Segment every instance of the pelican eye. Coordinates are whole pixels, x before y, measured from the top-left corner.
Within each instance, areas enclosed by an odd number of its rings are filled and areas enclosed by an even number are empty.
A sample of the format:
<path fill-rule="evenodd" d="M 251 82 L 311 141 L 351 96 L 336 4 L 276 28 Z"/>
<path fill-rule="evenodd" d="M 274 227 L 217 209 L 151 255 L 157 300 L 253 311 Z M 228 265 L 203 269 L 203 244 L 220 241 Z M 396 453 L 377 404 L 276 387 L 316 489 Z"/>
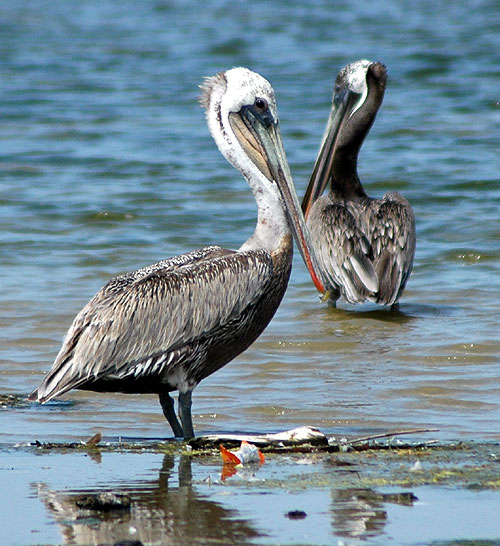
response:
<path fill-rule="evenodd" d="M 243 106 L 241 110 L 245 115 L 251 114 L 251 117 L 260 122 L 263 126 L 267 128 L 277 123 L 274 118 L 269 108 L 269 105 L 266 99 L 258 97 L 251 106 Z"/>
<path fill-rule="evenodd" d="M 256 98 L 254 105 L 257 111 L 261 113 L 265 112 L 268 108 L 268 104 L 266 100 L 262 98 Z"/>
<path fill-rule="evenodd" d="M 336 106 L 338 106 L 340 102 L 341 102 L 345 94 L 345 89 L 342 85 L 338 84 L 336 84 L 334 90 L 333 101 Z"/>

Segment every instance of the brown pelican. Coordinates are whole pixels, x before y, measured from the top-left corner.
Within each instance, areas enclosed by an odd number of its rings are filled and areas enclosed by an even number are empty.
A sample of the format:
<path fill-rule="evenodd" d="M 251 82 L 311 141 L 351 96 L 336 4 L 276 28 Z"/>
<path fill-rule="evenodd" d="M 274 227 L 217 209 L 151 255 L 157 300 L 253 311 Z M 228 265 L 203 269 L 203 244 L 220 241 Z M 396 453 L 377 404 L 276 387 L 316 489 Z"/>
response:
<path fill-rule="evenodd" d="M 312 241 L 327 290 L 324 297 L 334 304 L 341 295 L 348 303 L 360 303 L 367 300 L 387 305 L 395 305 L 402 294 L 411 271 L 415 248 L 415 220 L 411 206 L 403 196 L 396 192 L 387 192 L 382 199 L 373 199 L 365 193 L 357 173 L 358 153 L 382 102 L 386 84 L 387 74 L 385 66 L 380 63 L 361 60 L 344 67 L 338 75 L 335 84 L 332 107 L 320 149 L 302 204 Z M 321 196 L 329 180 L 331 185 L 328 194 Z"/>
<path fill-rule="evenodd" d="M 103 392 L 158 393 L 163 411 L 175 435 L 188 439 L 194 436 L 191 412 L 191 392 L 202 379 L 217 371 L 252 344 L 270 322 L 286 290 L 292 263 L 292 233 L 313 276 L 316 269 L 308 250 L 307 233 L 282 144 L 273 89 L 267 80 L 245 68 L 235 68 L 206 79 L 202 86 L 201 104 L 205 108 L 209 128 L 222 154 L 247 180 L 257 201 L 258 219 L 254 234 L 236 251 L 212 246 L 168 259 L 110 280 L 76 316 L 51 369 L 29 399 L 45 402 L 74 388 Z M 179 390 L 178 402 L 180 423 L 176 416 L 170 392 Z M 315 279 L 319 291 L 323 290 L 320 279 Z"/>

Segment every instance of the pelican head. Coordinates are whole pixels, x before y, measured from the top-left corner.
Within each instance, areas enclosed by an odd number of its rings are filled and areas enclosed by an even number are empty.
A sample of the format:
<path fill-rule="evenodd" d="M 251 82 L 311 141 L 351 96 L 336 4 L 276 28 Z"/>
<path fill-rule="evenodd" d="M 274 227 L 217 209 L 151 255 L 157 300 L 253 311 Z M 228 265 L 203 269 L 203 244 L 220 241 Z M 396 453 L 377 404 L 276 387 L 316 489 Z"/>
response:
<path fill-rule="evenodd" d="M 358 153 L 365 137 L 373 123 L 377 112 L 383 100 L 387 78 L 387 69 L 382 63 L 365 60 L 360 60 L 345 66 L 338 74 L 335 83 L 331 110 L 323 138 L 307 190 L 302 203 L 302 207 L 306 218 L 314 201 L 322 194 L 332 173 L 334 158 L 340 161 L 353 163 L 356 169 Z"/>
<path fill-rule="evenodd" d="M 320 292 L 324 292 L 324 285 L 297 197 L 280 134 L 277 108 L 273 89 L 268 81 L 260 75 L 245 68 L 238 67 L 205 79 L 201 87 L 200 103 L 205 107 L 208 124 L 213 137 L 224 156 L 247 180 L 257 201 L 259 217 L 255 233 L 239 250 L 261 248 L 272 251 L 285 233 L 291 230 L 314 283 Z"/>

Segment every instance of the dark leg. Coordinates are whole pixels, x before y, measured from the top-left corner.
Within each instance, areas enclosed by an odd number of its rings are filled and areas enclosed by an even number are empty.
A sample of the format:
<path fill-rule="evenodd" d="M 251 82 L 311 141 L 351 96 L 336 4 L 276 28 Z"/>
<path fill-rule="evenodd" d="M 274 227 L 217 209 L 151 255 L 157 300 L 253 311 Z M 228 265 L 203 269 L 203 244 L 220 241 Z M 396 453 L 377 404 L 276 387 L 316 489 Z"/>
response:
<path fill-rule="evenodd" d="M 182 427 L 177 418 L 175 411 L 174 405 L 174 401 L 171 397 L 168 392 L 164 392 L 159 394 L 160 403 L 162 407 L 163 413 L 169 423 L 171 427 L 175 437 L 183 437 L 184 435 Z"/>
<path fill-rule="evenodd" d="M 193 428 L 191 412 L 192 400 L 192 391 L 190 390 L 183 393 L 179 392 L 178 402 L 179 410 L 179 415 L 182 423 L 182 427 L 184 431 L 184 439 L 187 440 L 194 438 L 194 432 Z"/>
<path fill-rule="evenodd" d="M 326 290 L 323 295 L 320 296 L 320 301 L 324 303 L 326 303 L 330 306 L 336 308 L 336 303 L 340 296 L 340 292 L 339 291 L 332 288 Z"/>

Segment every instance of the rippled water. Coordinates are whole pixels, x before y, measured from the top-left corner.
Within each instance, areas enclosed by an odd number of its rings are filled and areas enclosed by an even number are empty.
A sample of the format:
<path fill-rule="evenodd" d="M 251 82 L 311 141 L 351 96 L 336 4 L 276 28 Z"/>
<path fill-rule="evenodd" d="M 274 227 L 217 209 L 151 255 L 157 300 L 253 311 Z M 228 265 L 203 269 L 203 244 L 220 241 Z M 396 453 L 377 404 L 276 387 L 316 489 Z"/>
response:
<path fill-rule="evenodd" d="M 500 440 L 500 158 L 500 38 L 497 0 L 347 2 L 192 2 L 162 0 L 61 2 L 8 0 L 0 6 L 0 394 L 27 395 L 49 369 L 72 318 L 109 277 L 213 242 L 236 249 L 253 231 L 256 208 L 248 186 L 215 149 L 196 99 L 202 77 L 241 64 L 266 75 L 276 90 L 283 138 L 299 196 L 304 192 L 328 114 L 333 82 L 340 67 L 361 57 L 383 61 L 390 76 L 384 103 L 360 156 L 360 176 L 369 194 L 379 196 L 391 188 L 405 193 L 415 209 L 418 241 L 413 272 L 398 313 L 371 306 L 328 308 L 320 303 L 300 258 L 296 256 L 289 289 L 273 322 L 249 350 L 201 384 L 194 394 L 193 416 L 196 434 L 214 431 L 275 431 L 306 424 L 318 426 L 324 433 L 355 436 L 407 427 L 434 427 L 439 440 Z M 10 448 L 15 441 L 83 439 L 100 429 L 106 438 L 162 438 L 171 434 L 155 397 L 74 392 L 48 405 L 27 404 L 1 409 L 0 433 L 3 534 L 7 543 L 106 543 L 139 527 L 147 544 L 211 540 L 238 543 L 328 544 L 340 539 L 346 544 L 429 544 L 458 537 L 499 538 L 497 493 L 421 488 L 416 507 L 374 503 L 312 478 L 299 496 L 290 495 L 286 480 L 300 471 L 285 460 L 267 463 L 256 488 L 252 477 L 229 487 L 210 488 L 204 459 L 193 462 L 192 476 L 185 476 L 189 459 L 147 454 L 105 454 L 101 462 L 77 453 L 39 456 Z M 130 518 L 73 523 L 73 491 L 112 487 L 130 492 L 134 506 Z M 299 523 L 285 519 L 284 510 L 306 507 L 309 517 Z M 267 479 L 284 485 L 270 491 Z"/>
<path fill-rule="evenodd" d="M 275 87 L 285 145 L 299 195 L 303 193 L 322 134 L 336 72 L 346 63 L 365 57 L 384 62 L 390 71 L 385 101 L 360 155 L 360 174 L 368 192 L 377 197 L 390 188 L 403 192 L 415 208 L 418 241 L 414 269 L 398 313 L 371 306 L 328 308 L 321 304 L 297 254 L 288 292 L 272 324 L 249 350 L 199 386 L 194 395 L 193 417 L 197 433 L 242 430 L 271 431 L 304 424 L 318 425 L 324 433 L 365 433 L 403 427 L 437 427 L 441 438 L 500 439 L 500 289 L 499 157 L 500 117 L 500 34 L 497 27 L 498 3 L 492 0 L 459 1 L 444 7 L 435 2 L 329 3 L 254 2 L 239 6 L 223 1 L 187 7 L 185 2 L 11 2 L 0 5 L 0 193 L 0 388 L 3 393 L 27 394 L 50 366 L 72 317 L 111 276 L 211 243 L 237 248 L 253 231 L 256 207 L 245 181 L 223 160 L 211 138 L 196 99 L 203 76 L 241 64 L 264 74 Z M 98 429 L 111 436 L 162 437 L 170 433 L 155 396 L 127 396 L 72 392 L 61 402 L 3 411 L 1 442 L 38 438 L 80 438 Z"/>
<path fill-rule="evenodd" d="M 256 475 L 244 476 L 220 483 L 220 462 L 212 456 L 193 460 L 187 455 L 177 456 L 145 452 L 137 453 L 105 453 L 99 462 L 83 453 L 19 454 L 15 470 L 9 473 L 0 467 L 3 493 L 19 488 L 28 496 L 22 505 L 8 507 L 10 525 L 2 527 L 2 544 L 56 544 L 109 546 L 119 541 L 140 539 L 145 546 L 182 546 L 186 544 L 263 544 L 357 546 L 361 544 L 411 546 L 497 546 L 499 529 L 497 491 L 458 490 L 451 495 L 447 488 L 417 487 L 398 496 L 399 488 L 383 488 L 381 493 L 360 486 L 354 476 L 362 469 L 336 468 L 330 458 L 313 466 L 298 457 L 286 456 L 265 463 Z M 95 511 L 84 509 L 95 496 L 112 492 L 131 502 L 128 510 Z M 284 515 L 299 510 L 306 516 L 295 520 Z M 451 537 L 475 537 L 477 541 L 447 540 Z M 354 477 L 350 486 L 346 486 L 349 474 Z M 31 483 L 18 484 L 31 477 Z M 27 512 L 31 523 L 25 525 Z"/>

